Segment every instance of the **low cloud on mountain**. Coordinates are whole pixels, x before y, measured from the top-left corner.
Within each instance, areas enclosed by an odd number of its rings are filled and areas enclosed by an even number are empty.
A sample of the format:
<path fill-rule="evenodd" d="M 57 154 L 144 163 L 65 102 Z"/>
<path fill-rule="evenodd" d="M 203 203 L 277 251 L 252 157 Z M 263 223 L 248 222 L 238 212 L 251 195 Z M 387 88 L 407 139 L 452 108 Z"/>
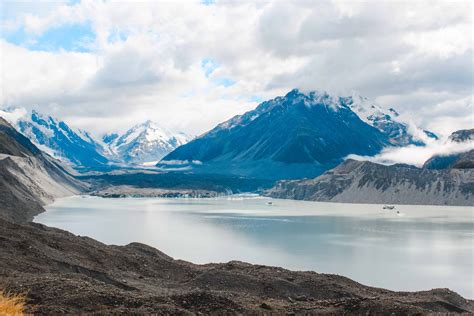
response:
<path fill-rule="evenodd" d="M 436 155 L 445 156 L 466 152 L 474 149 L 474 140 L 467 142 L 455 142 L 445 139 L 438 140 L 428 140 L 426 146 L 419 146 L 411 145 L 403 147 L 392 147 L 384 149 L 381 153 L 373 157 L 365 156 L 349 155 L 347 158 L 358 160 L 366 160 L 378 163 L 389 165 L 397 163 L 401 163 L 414 165 L 420 167 L 430 158 Z"/>

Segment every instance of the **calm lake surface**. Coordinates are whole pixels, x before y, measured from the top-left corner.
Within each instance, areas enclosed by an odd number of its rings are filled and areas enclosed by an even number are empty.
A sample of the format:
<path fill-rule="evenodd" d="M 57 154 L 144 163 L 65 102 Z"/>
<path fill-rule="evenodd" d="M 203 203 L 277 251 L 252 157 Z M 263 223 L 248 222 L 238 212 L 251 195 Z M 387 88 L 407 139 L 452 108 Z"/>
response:
<path fill-rule="evenodd" d="M 418 206 L 399 206 L 393 211 L 382 210 L 382 205 L 343 204 L 279 200 L 257 197 L 242 197 L 238 196 L 212 199 L 170 199 L 148 198 L 108 199 L 96 197 L 83 197 L 77 196 L 58 200 L 47 207 L 47 212 L 36 217 L 34 221 L 71 231 L 76 234 L 89 236 L 108 244 L 124 245 L 134 241 L 145 243 L 155 247 L 173 257 L 197 263 L 222 262 L 237 260 L 261 264 L 279 266 L 294 270 L 313 270 L 318 272 L 344 275 L 364 284 L 396 290 L 422 290 L 434 288 L 449 288 L 468 298 L 474 298 L 474 211 L 472 207 Z M 270 201 L 274 202 L 272 206 L 266 204 Z"/>

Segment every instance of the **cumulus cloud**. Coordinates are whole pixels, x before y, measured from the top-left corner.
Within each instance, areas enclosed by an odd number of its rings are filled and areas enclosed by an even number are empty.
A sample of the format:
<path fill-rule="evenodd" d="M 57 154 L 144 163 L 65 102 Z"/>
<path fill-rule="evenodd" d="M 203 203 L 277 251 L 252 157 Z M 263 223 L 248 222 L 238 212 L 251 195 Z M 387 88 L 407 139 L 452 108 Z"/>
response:
<path fill-rule="evenodd" d="M 101 133 L 124 129 L 143 120 L 152 119 L 167 128 L 180 129 L 191 134 L 200 134 L 220 122 L 256 106 L 255 100 L 266 99 L 281 95 L 295 87 L 307 90 L 326 90 L 332 93 L 346 95 L 354 91 L 374 99 L 383 105 L 393 107 L 417 124 L 441 134 L 448 134 L 455 129 L 472 127 L 473 123 L 472 84 L 473 80 L 472 5 L 470 1 L 276 1 L 219 1 L 206 5 L 199 1 L 165 1 L 116 2 L 84 0 L 74 4 L 62 1 L 35 1 L 30 4 L 9 2 L 4 7 L 2 21 L 0 107 L 21 106 L 55 115 L 78 127 Z M 84 46 L 84 34 L 75 34 L 80 51 L 58 45 L 47 51 L 39 49 L 30 43 L 47 40 L 51 29 L 60 34 L 72 25 L 89 25 L 93 33 Z M 212 61 L 213 69 L 205 68 L 206 61 Z"/>

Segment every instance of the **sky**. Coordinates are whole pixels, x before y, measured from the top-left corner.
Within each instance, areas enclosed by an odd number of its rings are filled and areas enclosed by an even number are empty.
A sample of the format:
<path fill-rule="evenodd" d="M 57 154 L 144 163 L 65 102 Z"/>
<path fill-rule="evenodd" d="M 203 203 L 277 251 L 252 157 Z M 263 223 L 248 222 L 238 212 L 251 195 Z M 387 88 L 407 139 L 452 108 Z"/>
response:
<path fill-rule="evenodd" d="M 71 125 L 100 134 L 124 130 L 135 124 L 151 119 L 166 128 L 198 135 L 235 115 L 252 109 L 262 101 L 283 95 L 295 87 L 304 90 L 323 90 L 335 95 L 349 95 L 355 92 L 372 99 L 383 106 L 392 107 L 418 125 L 444 135 L 461 128 L 474 127 L 473 76 L 473 5 L 471 1 L 309 1 L 242 1 L 199 0 L 193 1 L 18 1 L 0 0 L 1 23 L 0 108 L 19 107 L 34 109 L 63 119 Z"/>

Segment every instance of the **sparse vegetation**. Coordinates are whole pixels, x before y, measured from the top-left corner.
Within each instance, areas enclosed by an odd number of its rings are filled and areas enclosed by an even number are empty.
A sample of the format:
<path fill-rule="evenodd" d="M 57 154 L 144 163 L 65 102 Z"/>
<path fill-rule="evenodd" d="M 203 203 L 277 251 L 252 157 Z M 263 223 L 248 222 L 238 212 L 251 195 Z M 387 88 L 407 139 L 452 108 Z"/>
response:
<path fill-rule="evenodd" d="M 25 296 L 21 294 L 15 294 L 0 290 L 0 316 L 21 315 L 25 315 Z"/>

